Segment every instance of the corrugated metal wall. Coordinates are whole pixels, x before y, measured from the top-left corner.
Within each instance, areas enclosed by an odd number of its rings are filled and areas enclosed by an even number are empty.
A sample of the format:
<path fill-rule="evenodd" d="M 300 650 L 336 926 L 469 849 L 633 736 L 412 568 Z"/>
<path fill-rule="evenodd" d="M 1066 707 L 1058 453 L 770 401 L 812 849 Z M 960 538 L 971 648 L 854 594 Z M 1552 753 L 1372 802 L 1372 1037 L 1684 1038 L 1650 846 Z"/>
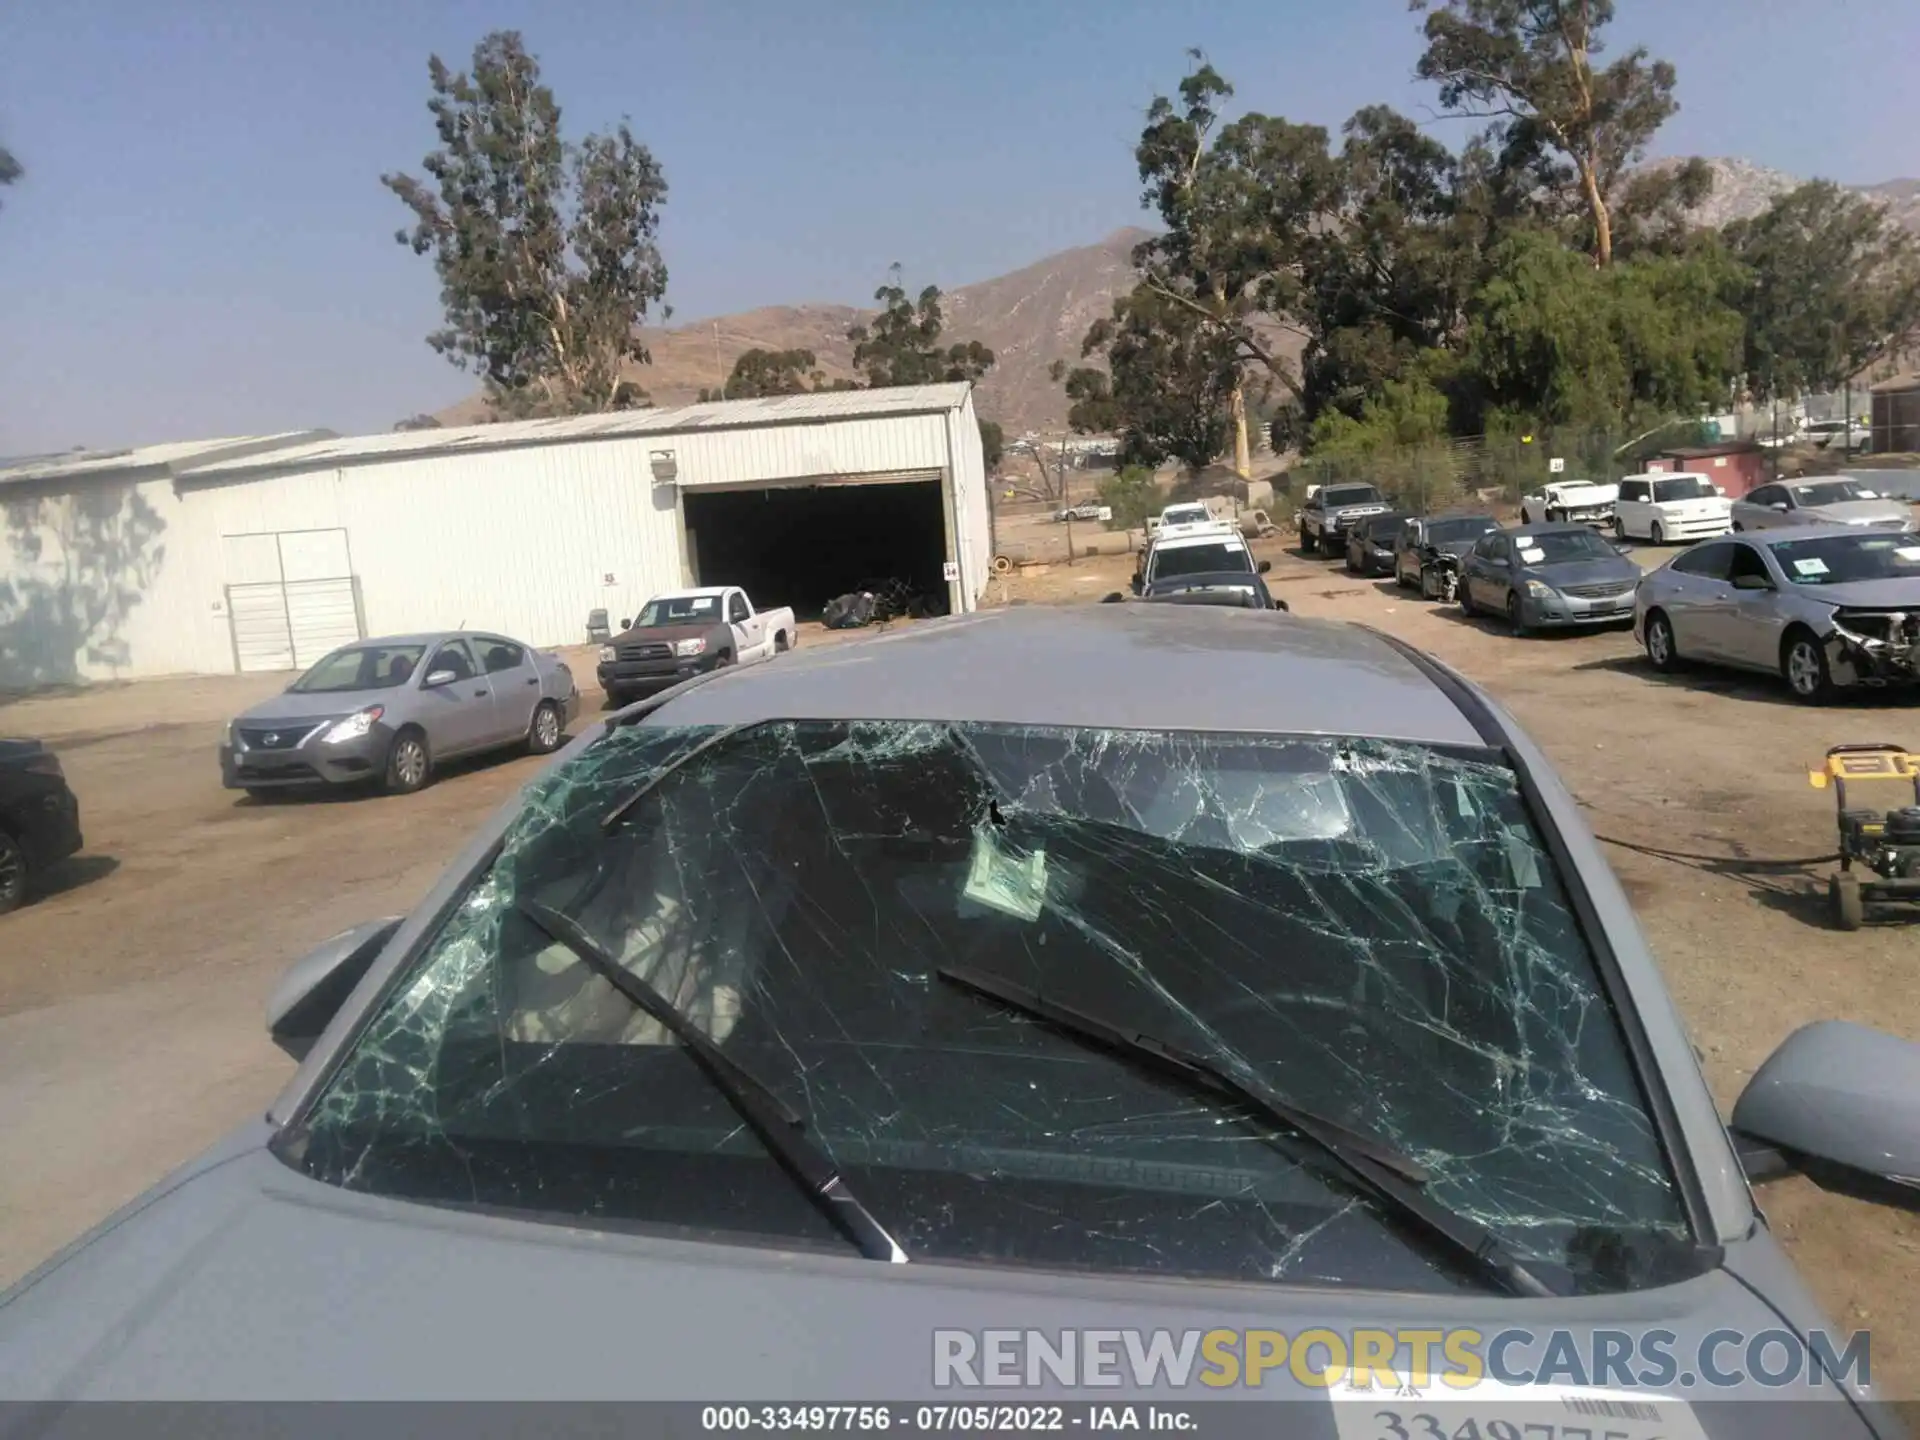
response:
<path fill-rule="evenodd" d="M 661 434 L 442 456 L 403 457 L 350 466 L 74 488 L 38 498 L 31 518 L 12 495 L 13 531 L 40 554 L 29 563 L 7 556 L 2 578 L 39 609 L 0 606 L 6 644 L 0 651 L 0 686 L 179 673 L 231 673 L 235 663 L 226 605 L 228 536 L 344 528 L 369 635 L 458 625 L 496 629 L 542 646 L 584 642 L 587 612 L 605 607 L 616 620 L 657 591 L 686 583 L 678 488 L 654 483 L 652 455 L 673 451 L 677 485 L 776 483 L 918 470 L 947 474 L 960 605 L 971 609 L 984 587 L 989 565 L 984 466 L 971 401 L 957 411 L 750 429 Z"/>

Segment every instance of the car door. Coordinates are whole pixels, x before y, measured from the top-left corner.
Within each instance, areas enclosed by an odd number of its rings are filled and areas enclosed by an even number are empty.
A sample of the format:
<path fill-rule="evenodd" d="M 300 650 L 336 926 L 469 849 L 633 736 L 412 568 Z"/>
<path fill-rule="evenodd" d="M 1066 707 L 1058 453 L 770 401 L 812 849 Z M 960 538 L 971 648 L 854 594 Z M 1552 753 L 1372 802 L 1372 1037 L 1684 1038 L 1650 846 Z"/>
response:
<path fill-rule="evenodd" d="M 1743 530 L 1759 530 L 1778 523 L 1778 517 L 1770 507 L 1784 495 L 1780 487 L 1772 485 L 1762 485 L 1734 503 L 1731 516 L 1733 523 Z"/>
<path fill-rule="evenodd" d="M 443 757 L 477 750 L 489 744 L 496 724 L 492 687 L 465 640 L 457 639 L 441 643 L 422 670 L 421 717 L 433 755 Z M 434 686 L 426 683 L 439 675 L 451 675 L 445 682 Z"/>
<path fill-rule="evenodd" d="M 736 645 L 736 659 L 741 663 L 750 663 L 760 658 L 761 644 L 760 631 L 763 627 L 760 617 L 754 614 L 743 592 L 739 590 L 728 591 L 726 599 L 728 621 L 734 633 Z"/>
<path fill-rule="evenodd" d="M 1394 550 L 1395 580 L 1418 579 L 1417 553 L 1420 542 L 1420 522 L 1416 519 L 1410 519 L 1403 522 L 1397 531 Z"/>
<path fill-rule="evenodd" d="M 474 639 L 480 665 L 492 689 L 493 719 L 489 737 L 495 743 L 510 743 L 528 734 L 534 709 L 541 698 L 541 681 L 530 651 L 517 643 L 498 636 L 482 635 Z"/>
<path fill-rule="evenodd" d="M 1628 479 L 1622 481 L 1615 504 L 1616 526 L 1623 537 L 1647 538 L 1650 532 L 1650 510 L 1651 482 L 1646 480 Z"/>
<path fill-rule="evenodd" d="M 1681 653 L 1691 658 L 1722 659 L 1731 625 L 1732 591 L 1729 579 L 1734 547 L 1731 541 L 1715 541 L 1699 544 L 1671 560 L 1662 573 L 1660 606 L 1666 613 Z"/>
<path fill-rule="evenodd" d="M 1723 629 L 1724 659 L 1731 663 L 1772 673 L 1779 669 L 1781 643 L 1786 623 L 1781 600 L 1780 581 L 1757 546 L 1736 542 L 1727 574 L 1728 592 Z M 1741 576 L 1747 576 L 1749 586 L 1764 579 L 1766 589 L 1741 588 Z"/>
<path fill-rule="evenodd" d="M 1507 536 L 1495 534 L 1483 538 L 1473 551 L 1474 562 L 1468 581 L 1475 604 L 1496 609 L 1504 608 L 1510 569 L 1510 546 Z"/>

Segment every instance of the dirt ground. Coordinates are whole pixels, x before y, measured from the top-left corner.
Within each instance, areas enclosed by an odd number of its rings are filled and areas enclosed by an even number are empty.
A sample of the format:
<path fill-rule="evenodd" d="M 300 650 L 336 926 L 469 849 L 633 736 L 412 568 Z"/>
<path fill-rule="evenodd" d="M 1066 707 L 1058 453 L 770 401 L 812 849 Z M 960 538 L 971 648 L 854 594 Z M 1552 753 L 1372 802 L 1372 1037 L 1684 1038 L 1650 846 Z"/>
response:
<path fill-rule="evenodd" d="M 214 752 L 225 718 L 280 686 L 274 676 L 151 682 L 0 704 L 0 732 L 41 735 L 59 752 L 82 803 L 89 848 L 60 891 L 0 923 L 0 1280 L 9 1281 L 234 1124 L 262 1110 L 293 1070 L 263 1034 L 263 1002 L 287 963 L 347 924 L 411 907 L 487 811 L 509 800 L 541 763 L 517 756 L 463 766 L 417 796 L 258 806 L 221 789 Z M 1920 928 L 1887 923 L 1844 935 L 1824 925 L 1824 856 L 1834 846 L 1830 797 L 1807 786 L 1805 767 L 1833 742 L 1883 739 L 1920 747 L 1920 709 L 1910 698 L 1804 710 L 1763 680 L 1710 674 L 1658 678 L 1622 632 L 1522 640 L 1290 550 L 1277 538 L 1255 546 L 1273 565 L 1268 581 L 1297 614 L 1366 620 L 1427 649 L 1488 687 L 1544 746 L 1587 811 L 1639 913 L 1726 1108 L 1770 1049 L 1802 1022 L 1847 1018 L 1920 1041 Z M 1920 1219 L 1832 1196 L 1795 1179 L 1766 1188 L 1761 1199 L 1805 1279 L 1837 1325 L 1874 1330 L 1874 1379 L 1891 1395 L 1920 1395 Z M 988 603 L 1090 603 L 1124 586 L 1132 560 L 1116 554 L 993 582 Z M 596 708 L 587 651 L 568 656 Z M 812 632 L 803 645 L 848 639 Z"/>

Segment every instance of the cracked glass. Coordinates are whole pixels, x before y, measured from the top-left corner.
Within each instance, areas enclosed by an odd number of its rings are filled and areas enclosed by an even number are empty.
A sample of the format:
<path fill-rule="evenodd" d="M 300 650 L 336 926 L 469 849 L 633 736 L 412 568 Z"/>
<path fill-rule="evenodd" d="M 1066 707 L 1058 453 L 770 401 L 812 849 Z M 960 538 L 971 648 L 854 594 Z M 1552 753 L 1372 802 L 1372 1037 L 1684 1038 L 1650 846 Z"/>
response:
<path fill-rule="evenodd" d="M 1341 1176 L 1312 1146 L 1248 1110 L 938 979 L 942 966 L 970 968 L 1184 1047 L 1418 1161 L 1431 1199 L 1480 1223 L 1560 1290 L 1585 1293 L 1660 1284 L 1690 1269 L 1691 1234 L 1622 1034 L 1557 874 L 1504 760 L 1492 752 L 1341 739 L 911 723 L 770 722 L 730 732 L 655 722 L 614 729 L 531 787 L 495 858 L 400 972 L 279 1149 L 288 1162 L 329 1183 L 433 1203 L 781 1248 L 847 1245 L 676 1039 L 522 913 L 527 904 L 564 914 L 788 1104 L 910 1259 L 1445 1292 L 1484 1283 Z"/>

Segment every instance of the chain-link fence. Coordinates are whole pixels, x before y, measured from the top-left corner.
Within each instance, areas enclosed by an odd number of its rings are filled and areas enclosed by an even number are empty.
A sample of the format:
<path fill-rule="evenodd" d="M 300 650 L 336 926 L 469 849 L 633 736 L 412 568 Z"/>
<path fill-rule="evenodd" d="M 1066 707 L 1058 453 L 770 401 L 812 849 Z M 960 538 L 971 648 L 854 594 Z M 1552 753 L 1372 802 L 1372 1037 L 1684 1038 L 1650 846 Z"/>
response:
<path fill-rule="evenodd" d="M 1680 422 L 1649 433 L 1609 428 L 1464 438 L 1438 444 L 1390 449 L 1354 456 L 1312 457 L 1298 463 L 1288 474 L 1287 490 L 1296 502 L 1312 487 L 1343 482 L 1371 482 L 1402 507 L 1422 513 L 1473 503 L 1513 503 L 1551 481 L 1586 479 L 1608 484 L 1643 468 L 1642 461 L 1666 448 L 1712 442 L 1697 422 Z"/>

